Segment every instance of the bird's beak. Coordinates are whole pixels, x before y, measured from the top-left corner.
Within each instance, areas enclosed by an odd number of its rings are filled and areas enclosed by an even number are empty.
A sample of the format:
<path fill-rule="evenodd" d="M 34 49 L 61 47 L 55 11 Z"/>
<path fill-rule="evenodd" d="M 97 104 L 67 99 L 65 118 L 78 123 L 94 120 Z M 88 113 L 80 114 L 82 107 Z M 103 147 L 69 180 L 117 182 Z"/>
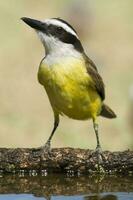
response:
<path fill-rule="evenodd" d="M 20 18 L 28 25 L 33 28 L 37 30 L 45 32 L 46 30 L 46 24 L 38 20 L 33 19 L 25 17 Z"/>

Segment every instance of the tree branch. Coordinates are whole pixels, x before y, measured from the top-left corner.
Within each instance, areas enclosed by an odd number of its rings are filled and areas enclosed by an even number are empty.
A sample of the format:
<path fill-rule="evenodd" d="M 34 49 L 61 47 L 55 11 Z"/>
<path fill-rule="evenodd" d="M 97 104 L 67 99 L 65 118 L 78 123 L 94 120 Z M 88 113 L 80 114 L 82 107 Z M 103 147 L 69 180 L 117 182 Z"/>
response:
<path fill-rule="evenodd" d="M 75 174 L 83 174 L 87 173 L 92 174 L 98 172 L 98 168 L 97 157 L 92 150 L 68 148 L 56 148 L 52 149 L 50 154 L 44 153 L 42 157 L 39 149 L 21 148 L 12 149 L 4 148 L 0 148 L 0 171 L 3 173 L 27 173 L 31 172 L 36 173 L 46 173 L 50 172 L 55 173 L 55 172 Z M 121 152 L 117 152 L 103 151 L 103 158 L 100 164 L 100 172 L 110 174 L 133 174 L 133 151 L 128 150 Z"/>

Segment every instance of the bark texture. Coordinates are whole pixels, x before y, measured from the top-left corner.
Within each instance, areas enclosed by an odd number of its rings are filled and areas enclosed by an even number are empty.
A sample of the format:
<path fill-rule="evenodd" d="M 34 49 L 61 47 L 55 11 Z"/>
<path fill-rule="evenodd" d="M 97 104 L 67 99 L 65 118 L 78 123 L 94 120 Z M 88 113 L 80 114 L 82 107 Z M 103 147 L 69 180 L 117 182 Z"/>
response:
<path fill-rule="evenodd" d="M 39 149 L 22 148 L 12 149 L 4 148 L 0 148 L 0 173 L 38 173 L 43 174 L 53 172 L 51 173 L 55 173 L 80 174 L 92 174 L 97 172 L 111 174 L 133 174 L 133 151 L 128 150 L 121 152 L 115 152 L 103 151 L 103 157 L 100 164 L 100 168 L 98 170 L 98 162 L 96 154 L 91 150 L 85 149 L 63 148 L 55 148 L 51 150 L 51 153 L 45 153 L 42 157 Z"/>

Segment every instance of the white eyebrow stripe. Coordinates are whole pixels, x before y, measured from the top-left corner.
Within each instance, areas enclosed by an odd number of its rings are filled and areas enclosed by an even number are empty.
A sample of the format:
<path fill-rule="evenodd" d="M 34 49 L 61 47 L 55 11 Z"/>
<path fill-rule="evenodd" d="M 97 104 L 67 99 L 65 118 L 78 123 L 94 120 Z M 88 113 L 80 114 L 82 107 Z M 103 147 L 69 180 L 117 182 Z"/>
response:
<path fill-rule="evenodd" d="M 74 30 L 72 29 L 66 24 L 56 19 L 46 19 L 44 22 L 49 25 L 51 24 L 52 25 L 60 26 L 61 27 L 65 30 L 78 38 L 78 37 Z"/>

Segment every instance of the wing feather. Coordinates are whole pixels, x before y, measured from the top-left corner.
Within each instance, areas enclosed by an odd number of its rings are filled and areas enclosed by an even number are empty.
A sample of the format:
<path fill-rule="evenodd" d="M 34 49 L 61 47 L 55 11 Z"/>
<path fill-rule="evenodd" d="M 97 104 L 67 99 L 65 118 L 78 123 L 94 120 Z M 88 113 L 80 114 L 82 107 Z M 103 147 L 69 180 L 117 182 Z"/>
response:
<path fill-rule="evenodd" d="M 96 66 L 91 59 L 86 56 L 85 61 L 86 59 L 86 68 L 88 73 L 91 77 L 94 83 L 94 86 L 95 88 L 99 94 L 102 100 L 106 99 L 105 98 L 105 88 L 102 78 L 98 72 L 97 68 L 96 67 Z"/>

